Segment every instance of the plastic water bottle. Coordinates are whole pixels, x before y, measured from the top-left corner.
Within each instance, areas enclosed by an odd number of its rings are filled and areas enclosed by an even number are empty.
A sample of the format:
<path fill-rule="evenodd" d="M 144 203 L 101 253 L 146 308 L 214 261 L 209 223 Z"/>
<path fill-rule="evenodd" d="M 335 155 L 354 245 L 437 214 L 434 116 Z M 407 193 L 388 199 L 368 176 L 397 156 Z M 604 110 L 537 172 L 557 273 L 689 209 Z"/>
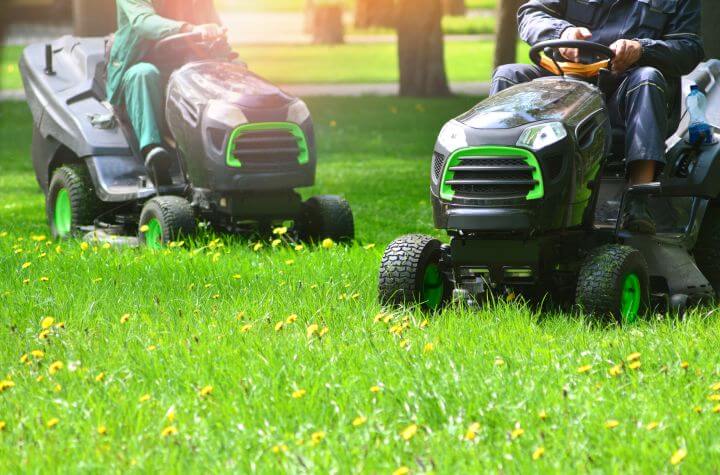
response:
<path fill-rule="evenodd" d="M 697 85 L 691 85 L 691 91 L 686 100 L 687 109 L 690 115 L 689 138 L 690 145 L 704 145 L 714 143 L 714 139 L 712 127 L 707 122 L 706 114 L 707 100 L 705 94 L 701 91 Z"/>

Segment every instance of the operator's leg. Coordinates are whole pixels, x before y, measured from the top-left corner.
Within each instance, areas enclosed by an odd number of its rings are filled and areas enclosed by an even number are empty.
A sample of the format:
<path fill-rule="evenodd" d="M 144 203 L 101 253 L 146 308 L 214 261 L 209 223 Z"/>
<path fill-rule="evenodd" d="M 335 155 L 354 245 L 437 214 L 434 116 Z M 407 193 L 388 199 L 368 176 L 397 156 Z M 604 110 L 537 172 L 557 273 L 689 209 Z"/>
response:
<path fill-rule="evenodd" d="M 626 134 L 626 157 L 628 164 L 627 174 L 629 185 L 653 182 L 657 173 L 665 164 L 665 141 L 667 136 L 669 108 L 668 101 L 668 84 L 660 71 L 650 67 L 639 67 L 628 72 L 627 76 L 616 92 L 612 102 L 616 104 L 617 109 L 624 122 Z M 636 232 L 654 233 L 655 225 L 647 209 L 647 200 L 639 197 L 630 201 L 625 224 L 626 228 Z"/>
<path fill-rule="evenodd" d="M 549 76 L 552 74 L 534 65 L 516 64 L 501 65 L 494 71 L 490 93 L 490 97 L 508 88 L 518 84 L 528 82 L 543 77 Z"/>
<path fill-rule="evenodd" d="M 163 95 L 160 72 L 154 65 L 147 63 L 138 63 L 128 69 L 123 78 L 122 86 L 123 96 L 128 116 L 138 139 L 141 150 L 145 153 L 149 147 L 162 145 L 162 139 L 158 120 L 163 116 Z"/>

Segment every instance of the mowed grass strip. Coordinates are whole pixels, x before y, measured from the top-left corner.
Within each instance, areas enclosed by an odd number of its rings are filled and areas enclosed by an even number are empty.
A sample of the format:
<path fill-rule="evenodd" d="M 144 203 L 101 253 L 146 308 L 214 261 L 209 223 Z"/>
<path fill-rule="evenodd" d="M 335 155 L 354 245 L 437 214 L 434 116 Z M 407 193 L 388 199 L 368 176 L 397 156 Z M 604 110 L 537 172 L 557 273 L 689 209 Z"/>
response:
<path fill-rule="evenodd" d="M 451 308 L 435 316 L 411 309 L 383 314 L 376 302 L 376 276 L 382 249 L 395 236 L 409 232 L 432 232 L 428 190 L 429 155 L 440 124 L 474 104 L 473 98 L 422 101 L 378 98 L 309 100 L 316 120 L 320 150 L 318 186 L 304 193 L 340 193 L 349 198 L 357 214 L 359 244 L 348 247 L 302 248 L 266 243 L 256 253 L 253 241 L 203 236 L 166 251 L 122 250 L 47 240 L 42 195 L 35 184 L 29 156 L 31 125 L 25 103 L 0 104 L 0 197 L 0 428 L 0 472 L 96 472 L 353 472 L 390 473 L 405 466 L 414 472 L 670 472 L 677 465 L 690 474 L 716 466 L 720 450 L 717 440 L 719 371 L 717 355 L 718 323 L 712 311 L 695 312 L 683 321 L 656 318 L 626 329 L 593 327 L 569 315 L 540 315 L 518 302 L 501 302 L 479 311 Z"/>
<path fill-rule="evenodd" d="M 236 50 L 253 71 L 275 82 L 282 84 L 314 83 L 327 84 L 385 83 L 396 82 L 399 77 L 397 62 L 397 46 L 393 43 L 381 44 L 352 44 L 336 46 L 307 45 L 303 46 L 238 46 Z M 492 74 L 493 43 L 486 41 L 476 43 L 447 41 L 446 46 L 446 61 L 449 80 L 456 82 L 476 82 L 489 81 Z M 22 47 L 0 47 L 0 89 L 21 89 L 23 84 L 17 67 Z M 525 60 L 528 49 L 526 45 L 519 45 L 519 58 Z"/>

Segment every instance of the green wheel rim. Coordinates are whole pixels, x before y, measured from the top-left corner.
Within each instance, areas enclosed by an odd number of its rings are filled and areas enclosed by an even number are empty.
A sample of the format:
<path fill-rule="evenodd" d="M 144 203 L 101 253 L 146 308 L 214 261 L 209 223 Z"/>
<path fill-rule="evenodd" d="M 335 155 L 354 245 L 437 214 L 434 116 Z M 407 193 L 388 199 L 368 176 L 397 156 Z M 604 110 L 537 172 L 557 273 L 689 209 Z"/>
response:
<path fill-rule="evenodd" d="M 633 323 L 637 320 L 639 312 L 641 300 L 641 286 L 639 277 L 634 273 L 633 273 L 626 276 L 623 282 L 621 300 L 621 313 L 624 323 Z"/>
<path fill-rule="evenodd" d="M 422 299 L 429 308 L 433 310 L 439 308 L 442 302 L 444 291 L 444 285 L 441 273 L 437 265 L 435 264 L 431 264 L 427 266 L 424 276 L 421 295 Z"/>
<path fill-rule="evenodd" d="M 72 225 L 72 212 L 70 196 L 67 189 L 63 188 L 57 194 L 54 207 L 54 227 L 59 237 L 65 237 L 70 234 Z"/>
<path fill-rule="evenodd" d="M 161 249 L 163 245 L 162 226 L 157 218 L 153 218 L 146 223 L 148 229 L 145 234 L 145 241 L 148 248 L 153 249 Z"/>

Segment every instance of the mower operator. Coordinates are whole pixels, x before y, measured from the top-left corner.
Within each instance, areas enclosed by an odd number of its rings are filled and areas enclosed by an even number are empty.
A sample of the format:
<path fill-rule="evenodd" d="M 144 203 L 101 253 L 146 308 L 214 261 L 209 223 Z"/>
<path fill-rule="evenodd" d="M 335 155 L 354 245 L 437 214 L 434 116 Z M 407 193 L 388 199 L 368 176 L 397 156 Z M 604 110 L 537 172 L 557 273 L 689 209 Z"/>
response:
<path fill-rule="evenodd" d="M 701 34 L 701 0 L 530 0 L 521 7 L 518 14 L 520 37 L 530 45 L 549 40 L 586 40 L 609 46 L 616 55 L 612 65 L 615 78 L 614 91 L 606 91 L 613 128 L 623 128 L 626 138 L 625 152 L 628 165 L 628 180 L 631 185 L 652 182 L 665 162 L 665 141 L 670 131 L 670 124 L 678 122 L 681 102 L 680 91 L 681 76 L 688 74 L 705 58 Z M 552 75 L 540 67 L 514 64 L 497 68 L 493 78 L 491 95 L 517 84 Z M 626 230 L 651 234 L 655 232 L 655 225 L 648 211 L 646 199 L 631 200 L 624 220 Z M 577 49 L 565 49 L 560 52 L 568 61 L 577 62 L 581 59 Z"/>
<path fill-rule="evenodd" d="M 226 34 L 226 30 L 220 26 L 220 21 L 212 0 L 117 0 L 118 30 L 115 35 L 108 64 L 107 92 L 109 100 L 115 107 L 124 106 L 137 137 L 148 171 L 152 171 L 156 165 L 170 163 L 169 153 L 163 146 L 161 128 L 164 112 L 164 94 L 161 75 L 157 67 L 143 60 L 157 41 L 177 34 L 195 32 L 202 34 L 204 39 L 216 39 Z"/>

